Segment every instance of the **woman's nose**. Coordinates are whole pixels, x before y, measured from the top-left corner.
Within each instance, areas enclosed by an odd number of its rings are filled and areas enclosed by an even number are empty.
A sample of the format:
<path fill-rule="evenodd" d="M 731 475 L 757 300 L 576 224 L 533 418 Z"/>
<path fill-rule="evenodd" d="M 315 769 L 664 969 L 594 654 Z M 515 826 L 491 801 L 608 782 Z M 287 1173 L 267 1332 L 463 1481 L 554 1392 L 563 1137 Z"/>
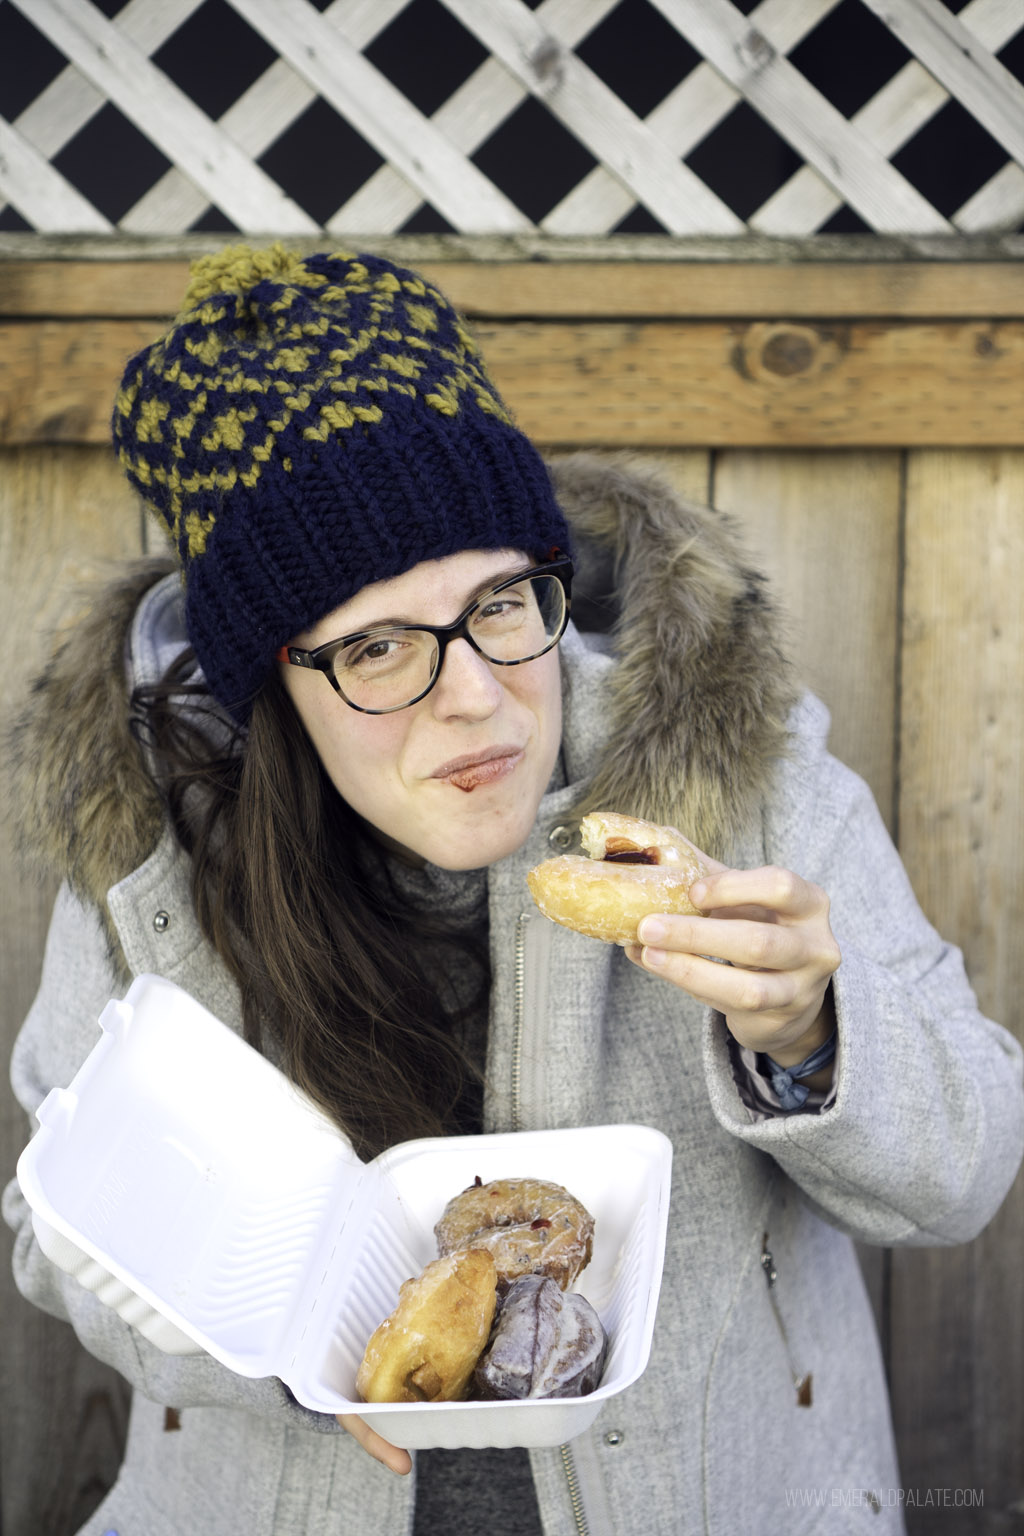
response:
<path fill-rule="evenodd" d="M 490 664 L 463 637 L 449 641 L 438 678 L 430 695 L 435 713 L 444 718 L 460 717 L 485 718 L 496 709 L 501 697 L 502 685 Z"/>

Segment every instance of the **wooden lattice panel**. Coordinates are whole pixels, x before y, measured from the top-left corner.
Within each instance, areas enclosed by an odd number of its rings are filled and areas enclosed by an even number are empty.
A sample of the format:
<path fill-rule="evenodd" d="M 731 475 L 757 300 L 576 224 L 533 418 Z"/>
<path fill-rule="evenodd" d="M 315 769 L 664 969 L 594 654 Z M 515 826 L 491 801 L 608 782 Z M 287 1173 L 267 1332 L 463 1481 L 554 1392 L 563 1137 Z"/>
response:
<path fill-rule="evenodd" d="M 0 229 L 169 236 L 198 229 L 307 235 L 422 231 L 589 236 L 627 229 L 687 236 L 804 236 L 824 230 L 926 235 L 1018 230 L 1024 221 L 1024 9 L 1020 0 L 547 0 L 212 0 L 0 0 L 0 53 L 8 57 L 7 96 L 0 109 Z M 958 156 L 968 171 L 936 181 L 934 169 Z M 203 74 L 211 59 L 220 75 L 217 88 Z"/>

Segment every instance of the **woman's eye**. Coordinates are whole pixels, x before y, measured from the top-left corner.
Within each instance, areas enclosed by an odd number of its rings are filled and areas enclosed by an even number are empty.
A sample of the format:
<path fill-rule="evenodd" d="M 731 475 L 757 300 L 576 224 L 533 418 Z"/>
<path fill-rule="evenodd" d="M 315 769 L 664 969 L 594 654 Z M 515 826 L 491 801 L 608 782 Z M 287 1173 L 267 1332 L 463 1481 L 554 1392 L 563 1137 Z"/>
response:
<path fill-rule="evenodd" d="M 347 669 L 377 667 L 397 661 L 405 648 L 400 640 L 393 636 L 380 636 L 371 638 L 352 647 L 343 653 L 342 664 Z"/>
<path fill-rule="evenodd" d="M 476 619 L 483 622 L 507 619 L 516 616 L 523 610 L 524 604 L 522 597 L 518 594 L 512 593 L 503 593 L 484 602 L 477 610 Z"/>

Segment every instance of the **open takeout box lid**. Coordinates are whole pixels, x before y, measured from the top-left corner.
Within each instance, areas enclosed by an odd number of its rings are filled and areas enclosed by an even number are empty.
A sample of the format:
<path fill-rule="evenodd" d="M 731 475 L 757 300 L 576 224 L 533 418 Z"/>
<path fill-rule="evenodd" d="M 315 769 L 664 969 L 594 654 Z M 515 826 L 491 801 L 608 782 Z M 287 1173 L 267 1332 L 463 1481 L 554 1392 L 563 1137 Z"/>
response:
<path fill-rule="evenodd" d="M 188 994 L 164 978 L 146 975 L 136 978 L 123 1001 L 111 1001 L 100 1016 L 101 1037 L 69 1086 L 52 1090 L 38 1110 L 39 1129 L 18 1161 L 18 1180 L 40 1228 L 68 1240 L 225 1366 L 246 1377 L 278 1376 L 304 1406 L 327 1413 L 357 1411 L 390 1441 L 412 1449 L 439 1446 L 535 1446 L 560 1444 L 589 1427 L 605 1401 L 641 1376 L 649 1357 L 664 1256 L 670 1187 L 671 1144 L 650 1126 L 622 1125 L 420 1140 L 395 1146 L 368 1164 L 360 1161 L 343 1135 L 283 1074 Z M 478 1178 L 531 1177 L 562 1183 L 592 1211 L 596 1225 L 593 1258 L 576 1285 L 601 1315 L 611 1343 L 602 1383 L 591 1396 L 569 1400 L 367 1405 L 358 1400 L 354 1380 L 368 1337 L 396 1303 L 400 1284 L 437 1255 L 433 1228 L 447 1200 Z"/>

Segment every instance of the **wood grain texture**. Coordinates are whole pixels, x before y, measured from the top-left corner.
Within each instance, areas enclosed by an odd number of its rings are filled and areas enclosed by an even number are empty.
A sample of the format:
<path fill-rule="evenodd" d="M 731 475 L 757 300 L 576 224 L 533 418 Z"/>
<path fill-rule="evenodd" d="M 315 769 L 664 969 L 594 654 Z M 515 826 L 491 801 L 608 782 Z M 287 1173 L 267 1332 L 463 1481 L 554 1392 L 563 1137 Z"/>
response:
<path fill-rule="evenodd" d="M 907 567 L 902 669 L 903 687 L 899 814 L 902 854 L 925 910 L 946 937 L 961 946 L 983 1009 L 1024 1039 L 1024 961 L 1020 941 L 1024 917 L 1024 730 L 1021 707 L 1024 618 L 1020 596 L 1024 579 L 1024 458 L 1019 454 L 935 452 L 910 455 L 907 479 Z M 1024 1178 L 1019 1177 L 998 1217 L 973 1244 L 949 1250 L 903 1250 L 894 1254 L 892 1283 L 893 1403 L 905 1485 L 982 1488 L 985 1509 L 920 1510 L 911 1520 L 912 1532 L 960 1536 L 1015 1531 L 1024 1525 L 1024 1311 L 1019 1260 L 1024 1248 Z"/>
<path fill-rule="evenodd" d="M 941 444 L 1020 444 L 1024 439 L 1024 327 L 1019 322 L 812 324 L 785 322 L 722 323 L 706 322 L 479 325 L 475 326 L 496 381 L 515 408 L 523 428 L 541 441 L 634 446 L 727 446 L 874 447 Z"/>
<path fill-rule="evenodd" d="M 795 254 L 778 261 L 744 259 L 737 250 L 713 260 L 675 259 L 609 260 L 607 242 L 595 248 L 595 259 L 518 259 L 495 241 L 496 255 L 486 260 L 439 259 L 431 253 L 439 241 L 378 240 L 373 247 L 426 274 L 465 313 L 475 317 L 620 319 L 687 318 L 816 319 L 829 318 L 1024 319 L 1024 267 L 1017 261 L 818 260 Z M 0 259 L 0 318 L 150 318 L 160 325 L 176 312 L 188 280 L 188 259 L 61 259 Z M 289 249 L 320 250 L 326 243 L 286 240 Z M 209 237 L 210 250 L 231 241 Z"/>
<path fill-rule="evenodd" d="M 474 326 L 493 376 L 525 429 L 539 444 L 637 448 L 763 446 L 819 448 L 965 445 L 1024 446 L 1024 322 L 873 323 L 697 322 L 484 323 Z M 155 322 L 139 320 L 61 321 L 0 322 L 0 443 L 108 442 L 111 401 L 126 360 L 161 329 Z"/>
<path fill-rule="evenodd" d="M 831 749 L 869 782 L 889 827 L 893 827 L 900 557 L 900 457 L 897 453 L 731 452 L 716 456 L 713 502 L 741 518 L 760 566 L 768 573 L 786 613 L 798 677 L 827 703 L 833 713 Z"/>
<path fill-rule="evenodd" d="M 10 1267 L 12 1233 L 0 1224 L 0 1530 L 7 1536 L 70 1536 L 94 1508 L 116 1474 L 122 1452 L 129 1394 L 121 1377 L 83 1351 L 68 1326 L 36 1310 L 16 1293 Z M 44 657 L 43 634 L 60 621 L 74 585 L 104 557 L 140 552 L 140 515 L 111 457 L 94 449 L 65 448 L 0 452 L 0 571 L 2 575 L 3 651 L 9 662 L 0 678 L 0 713 L 9 722 L 15 695 Z M 12 853 L 12 830 L 5 815 L 0 831 L 0 927 L 2 990 L 0 994 L 0 1055 L 6 1063 L 36 988 L 54 888 L 35 880 Z M 0 1181 L 7 1184 L 31 1128 L 6 1085 L 0 1096 Z"/>

